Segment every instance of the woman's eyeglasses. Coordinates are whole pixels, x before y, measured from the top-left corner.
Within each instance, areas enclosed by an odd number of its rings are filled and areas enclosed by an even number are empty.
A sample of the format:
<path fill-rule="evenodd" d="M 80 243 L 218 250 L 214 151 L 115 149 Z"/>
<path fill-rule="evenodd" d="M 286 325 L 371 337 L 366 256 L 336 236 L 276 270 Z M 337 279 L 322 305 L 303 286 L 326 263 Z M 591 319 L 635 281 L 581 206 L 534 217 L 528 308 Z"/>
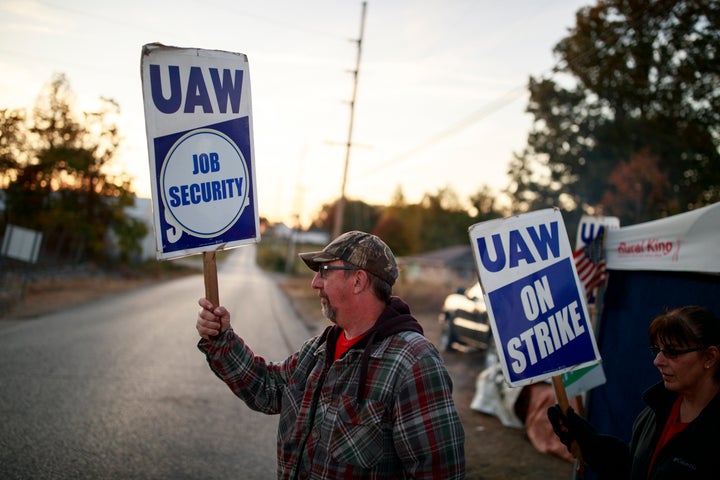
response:
<path fill-rule="evenodd" d="M 652 356 L 657 356 L 661 351 L 665 357 L 669 359 L 674 359 L 681 355 L 693 352 L 702 350 L 704 347 L 699 346 L 685 349 L 678 349 L 671 347 L 666 346 L 663 348 L 653 346 L 648 349 Z"/>

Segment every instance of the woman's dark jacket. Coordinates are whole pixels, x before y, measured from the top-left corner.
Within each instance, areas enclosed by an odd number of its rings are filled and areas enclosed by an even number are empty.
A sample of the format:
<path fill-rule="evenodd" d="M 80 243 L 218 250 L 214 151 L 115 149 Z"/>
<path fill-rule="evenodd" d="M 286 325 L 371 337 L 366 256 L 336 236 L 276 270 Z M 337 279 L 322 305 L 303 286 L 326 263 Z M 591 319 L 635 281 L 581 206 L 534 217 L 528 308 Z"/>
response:
<path fill-rule="evenodd" d="M 585 461 L 591 469 L 600 474 L 600 479 L 617 480 L 621 479 L 636 480 L 720 480 L 720 393 L 717 394 L 696 419 L 689 423 L 685 429 L 671 438 L 658 454 L 648 475 L 648 469 L 657 444 L 678 394 L 670 391 L 660 382 L 644 392 L 643 399 L 647 405 L 634 422 L 630 448 L 616 437 L 596 434 L 588 423 L 577 439 Z"/>
<path fill-rule="evenodd" d="M 661 382 L 644 392 L 643 399 L 649 406 L 643 410 L 634 423 L 630 452 L 632 460 L 630 479 L 675 480 L 720 479 L 720 394 L 716 395 L 695 420 L 689 423 L 685 429 L 671 438 L 659 453 L 653 465 L 650 475 L 646 473 L 659 438 L 668 418 L 677 394 L 666 389 Z"/>

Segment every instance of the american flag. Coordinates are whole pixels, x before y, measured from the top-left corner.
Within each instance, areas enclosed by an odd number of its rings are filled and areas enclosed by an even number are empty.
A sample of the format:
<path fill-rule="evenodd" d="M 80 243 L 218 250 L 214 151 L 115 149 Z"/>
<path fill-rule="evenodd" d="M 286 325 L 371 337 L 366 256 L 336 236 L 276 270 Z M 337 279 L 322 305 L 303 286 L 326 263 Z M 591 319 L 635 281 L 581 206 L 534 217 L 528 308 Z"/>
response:
<path fill-rule="evenodd" d="M 601 229 L 598 235 L 588 244 L 573 253 L 574 260 L 577 272 L 580 279 L 585 288 L 586 297 L 589 301 L 592 298 L 593 290 L 603 284 L 606 278 L 606 264 L 604 255 L 603 244 L 605 229 Z"/>

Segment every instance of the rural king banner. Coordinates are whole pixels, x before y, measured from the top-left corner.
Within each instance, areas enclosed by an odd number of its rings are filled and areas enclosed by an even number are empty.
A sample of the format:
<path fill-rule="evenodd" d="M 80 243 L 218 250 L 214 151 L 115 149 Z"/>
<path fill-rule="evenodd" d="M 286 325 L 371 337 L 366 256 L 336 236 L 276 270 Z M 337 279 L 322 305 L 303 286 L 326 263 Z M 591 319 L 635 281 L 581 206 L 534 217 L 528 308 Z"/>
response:
<path fill-rule="evenodd" d="M 715 203 L 695 210 L 649 222 L 633 225 L 609 231 L 606 240 L 607 268 L 615 270 L 638 270 L 683 271 L 717 273 L 720 269 L 720 203 Z"/>
<path fill-rule="evenodd" d="M 257 213 L 250 86 L 247 56 L 237 53 L 149 44 L 143 46 L 141 63 L 142 83 L 151 177 L 157 256 L 160 260 L 256 242 L 259 238 L 259 223 Z"/>
<path fill-rule="evenodd" d="M 588 366 L 600 361 L 586 304 L 584 288 L 580 283 L 574 265 L 572 252 L 560 212 L 555 209 L 547 209 L 518 216 L 484 222 L 472 226 L 469 230 L 471 244 L 486 302 L 496 344 L 506 380 L 512 386 L 522 386 L 564 373 L 576 367 Z"/>

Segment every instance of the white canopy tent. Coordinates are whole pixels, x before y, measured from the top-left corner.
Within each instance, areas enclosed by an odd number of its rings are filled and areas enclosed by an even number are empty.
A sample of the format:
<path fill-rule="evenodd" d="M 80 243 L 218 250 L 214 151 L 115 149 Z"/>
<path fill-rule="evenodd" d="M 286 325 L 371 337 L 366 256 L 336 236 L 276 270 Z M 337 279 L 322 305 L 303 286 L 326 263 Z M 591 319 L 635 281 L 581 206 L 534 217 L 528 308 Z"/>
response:
<path fill-rule="evenodd" d="M 647 329 L 652 319 L 665 311 L 685 305 L 703 305 L 720 318 L 720 202 L 681 214 L 649 222 L 607 231 L 605 245 L 608 279 L 604 293 L 601 298 L 601 314 L 597 338 L 607 382 L 589 392 L 587 408 L 588 418 L 599 432 L 614 435 L 629 442 L 634 419 L 645 406 L 641 396 L 646 389 L 662 379 L 647 351 L 649 344 Z"/>
<path fill-rule="evenodd" d="M 720 272 L 720 202 L 678 215 L 657 220 L 607 231 L 605 248 L 607 265 L 609 270 L 645 270 L 699 272 L 716 273 Z"/>

